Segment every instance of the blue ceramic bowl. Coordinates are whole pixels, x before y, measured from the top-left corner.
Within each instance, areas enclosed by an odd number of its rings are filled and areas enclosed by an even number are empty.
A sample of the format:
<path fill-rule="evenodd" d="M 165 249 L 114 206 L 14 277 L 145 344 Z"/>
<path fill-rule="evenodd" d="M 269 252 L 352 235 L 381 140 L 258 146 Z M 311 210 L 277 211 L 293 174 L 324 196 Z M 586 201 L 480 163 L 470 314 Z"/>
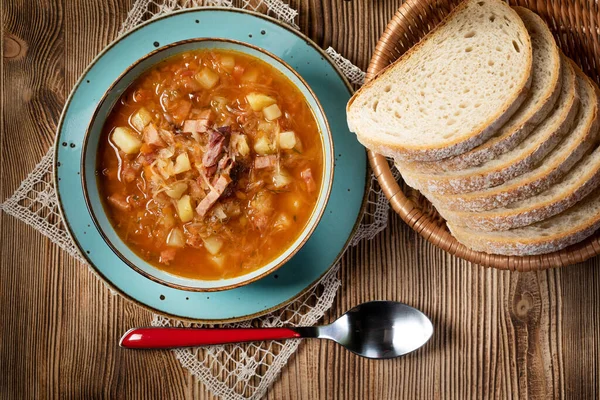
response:
<path fill-rule="evenodd" d="M 327 204 L 333 181 L 334 159 L 332 135 L 324 112 L 314 93 L 302 78 L 282 60 L 270 53 L 257 47 L 240 42 L 226 39 L 200 38 L 173 43 L 150 53 L 133 64 L 116 80 L 98 104 L 86 133 L 81 162 L 81 171 L 83 190 L 87 206 L 93 221 L 107 244 L 127 265 L 148 278 L 167 286 L 190 291 L 215 291 L 235 288 L 257 280 L 285 264 L 307 241 L 319 222 Z M 103 207 L 99 191 L 96 173 L 98 147 L 104 124 L 114 105 L 131 84 L 142 74 L 160 62 L 175 55 L 185 52 L 201 49 L 220 49 L 231 50 L 251 55 L 268 63 L 288 78 L 301 92 L 312 110 L 321 133 L 324 152 L 324 174 L 317 203 L 309 220 L 298 238 L 279 256 L 269 263 L 247 274 L 238 277 L 218 280 L 204 280 L 187 278 L 171 274 L 157 268 L 140 257 L 123 242 L 112 226 Z"/>

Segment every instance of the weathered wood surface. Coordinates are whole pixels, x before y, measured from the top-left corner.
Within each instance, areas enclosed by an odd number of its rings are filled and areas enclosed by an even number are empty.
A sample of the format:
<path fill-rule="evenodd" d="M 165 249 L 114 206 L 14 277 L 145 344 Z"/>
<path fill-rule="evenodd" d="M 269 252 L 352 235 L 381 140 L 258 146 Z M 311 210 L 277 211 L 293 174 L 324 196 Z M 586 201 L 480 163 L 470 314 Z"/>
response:
<path fill-rule="evenodd" d="M 376 299 L 400 300 L 420 308 L 432 317 L 436 330 L 428 346 L 402 359 L 383 361 L 363 360 L 329 342 L 304 342 L 266 397 L 272 399 L 553 398 L 600 398 L 600 279 L 599 258 L 561 270 L 522 274 L 482 269 L 445 254 L 411 232 L 398 217 L 392 216 L 388 229 L 372 241 L 349 250 L 343 259 L 342 273 L 343 284 L 327 321 L 360 302 Z M 148 324 L 152 315 L 120 297 L 113 297 L 91 273 L 31 228 L 9 216 L 0 215 L 0 307 L 0 398 L 210 398 L 208 391 L 185 371 L 170 352 L 127 352 L 117 347 L 118 337 L 129 327 Z M 10 195 L 52 143 L 54 131 L 68 93 L 87 64 L 115 36 L 131 5 L 131 0 L 56 0 L 50 1 L 2 0 L 2 112 L 0 144 L 0 201 Z M 401 1 L 365 0 L 294 0 L 290 4 L 300 11 L 300 28 L 323 47 L 330 45 L 365 69 L 378 38 Z"/>

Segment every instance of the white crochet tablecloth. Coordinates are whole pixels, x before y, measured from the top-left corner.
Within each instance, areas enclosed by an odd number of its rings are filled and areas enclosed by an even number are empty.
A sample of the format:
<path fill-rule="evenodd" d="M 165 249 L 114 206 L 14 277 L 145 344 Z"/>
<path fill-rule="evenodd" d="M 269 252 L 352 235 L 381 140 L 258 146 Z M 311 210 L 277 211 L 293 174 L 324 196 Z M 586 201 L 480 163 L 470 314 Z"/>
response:
<path fill-rule="evenodd" d="M 300 340 L 290 340 L 283 342 L 271 342 L 210 347 L 198 349 L 178 349 L 173 352 L 184 368 L 205 384 L 213 393 L 226 399 L 256 399 L 262 397 L 300 344 Z M 65 229 L 58 211 L 58 202 L 52 181 L 53 149 L 50 149 L 10 198 L 0 205 L 0 209 L 32 226 L 81 262 L 86 264 Z M 338 276 L 339 265 L 335 265 L 310 291 L 282 309 L 253 320 L 232 324 L 227 326 L 258 326 L 271 327 L 287 325 L 294 326 L 306 326 L 315 324 L 331 306 L 341 282 Z M 184 8 L 206 6 L 234 6 L 233 0 L 136 0 L 118 34 L 126 32 L 142 22 Z M 389 204 L 379 188 L 376 180 L 372 178 L 366 214 L 350 245 L 372 238 L 387 226 Z M 236 0 L 234 5 L 268 14 L 296 28 L 295 20 L 297 13 L 281 0 Z M 330 48 L 326 51 L 352 84 L 358 85 L 363 84 L 365 73 Z M 183 326 L 188 324 L 159 315 L 154 315 L 151 324 L 155 326 Z"/>

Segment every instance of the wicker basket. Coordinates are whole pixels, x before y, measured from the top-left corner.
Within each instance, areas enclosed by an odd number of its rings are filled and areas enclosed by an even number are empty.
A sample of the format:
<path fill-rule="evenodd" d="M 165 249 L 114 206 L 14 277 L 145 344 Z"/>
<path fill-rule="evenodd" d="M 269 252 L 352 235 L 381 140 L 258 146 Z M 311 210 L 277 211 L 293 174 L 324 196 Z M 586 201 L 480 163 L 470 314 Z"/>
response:
<path fill-rule="evenodd" d="M 393 208 L 409 226 L 426 239 L 449 253 L 478 264 L 501 269 L 528 271 L 565 266 L 586 260 L 600 253 L 600 230 L 584 241 L 557 252 L 543 255 L 522 257 L 494 255 L 473 251 L 460 244 L 449 232 L 443 220 L 428 201 L 417 191 L 410 188 L 401 181 L 397 182 L 393 175 L 388 160 L 382 156 L 369 151 L 369 160 L 381 186 Z M 510 0 L 510 4 L 526 7 L 537 13 L 546 21 L 553 32 L 560 48 L 577 63 L 593 79 L 600 84 L 600 15 L 598 4 L 593 0 L 548 0 L 544 1 Z M 367 79 L 370 79 L 385 67 L 397 59 L 406 51 L 415 44 L 437 24 L 458 4 L 461 0 L 408 0 L 396 13 L 378 43 L 368 69 Z"/>

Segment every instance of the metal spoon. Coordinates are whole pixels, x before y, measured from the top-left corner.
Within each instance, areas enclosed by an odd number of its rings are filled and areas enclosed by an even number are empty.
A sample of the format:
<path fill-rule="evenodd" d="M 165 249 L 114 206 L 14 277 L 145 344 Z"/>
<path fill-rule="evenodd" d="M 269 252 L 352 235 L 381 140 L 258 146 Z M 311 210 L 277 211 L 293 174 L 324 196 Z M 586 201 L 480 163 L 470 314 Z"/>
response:
<path fill-rule="evenodd" d="M 412 352 L 425 344 L 433 334 L 433 324 L 421 311 L 402 303 L 389 301 L 373 301 L 356 306 L 331 324 L 322 326 L 289 328 L 134 328 L 125 333 L 119 343 L 121 347 L 140 349 L 156 349 L 190 347 L 256 341 L 289 339 L 296 338 L 319 338 L 333 340 L 354 353 L 364 357 L 378 359 L 394 358 Z"/>

